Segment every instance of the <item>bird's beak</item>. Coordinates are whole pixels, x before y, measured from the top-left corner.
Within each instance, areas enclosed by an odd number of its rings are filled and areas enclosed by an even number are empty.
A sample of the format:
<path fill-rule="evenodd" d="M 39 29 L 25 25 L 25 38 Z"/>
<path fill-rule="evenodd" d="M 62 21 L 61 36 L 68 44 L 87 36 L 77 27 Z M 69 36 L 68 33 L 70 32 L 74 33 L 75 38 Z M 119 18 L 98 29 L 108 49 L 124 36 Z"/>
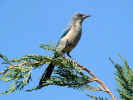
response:
<path fill-rule="evenodd" d="M 91 16 L 89 13 L 88 15 L 84 15 L 83 17 L 84 19 L 88 17 L 92 17 Z"/>

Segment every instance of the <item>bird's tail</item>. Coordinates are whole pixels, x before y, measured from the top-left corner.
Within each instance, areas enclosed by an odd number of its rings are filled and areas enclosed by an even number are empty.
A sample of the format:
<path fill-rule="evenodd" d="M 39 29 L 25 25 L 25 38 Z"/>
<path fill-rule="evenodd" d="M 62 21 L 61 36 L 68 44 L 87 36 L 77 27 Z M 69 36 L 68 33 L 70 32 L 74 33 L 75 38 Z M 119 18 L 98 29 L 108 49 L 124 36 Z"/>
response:
<path fill-rule="evenodd" d="M 43 74 L 41 78 L 39 83 L 39 87 L 42 87 L 43 83 L 44 83 L 50 78 L 52 73 L 54 69 L 54 64 L 51 62 L 46 69 Z"/>

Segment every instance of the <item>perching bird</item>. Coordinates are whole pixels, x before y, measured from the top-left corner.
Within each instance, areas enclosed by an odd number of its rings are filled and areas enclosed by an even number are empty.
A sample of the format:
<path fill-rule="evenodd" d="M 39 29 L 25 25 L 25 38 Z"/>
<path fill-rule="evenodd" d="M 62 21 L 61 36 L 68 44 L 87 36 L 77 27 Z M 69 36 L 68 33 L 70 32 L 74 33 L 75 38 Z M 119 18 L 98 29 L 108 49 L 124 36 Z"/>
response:
<path fill-rule="evenodd" d="M 81 36 L 82 30 L 82 23 L 84 20 L 85 19 L 88 17 L 92 16 L 91 15 L 87 15 L 79 13 L 75 14 L 72 18 L 72 19 L 70 23 L 66 30 L 65 30 L 63 34 L 59 40 L 56 48 L 55 56 L 56 58 L 56 53 L 62 54 L 62 55 L 66 53 L 71 59 L 70 52 L 71 52 L 74 47 L 75 49 L 75 47 L 79 41 Z M 46 69 L 43 74 L 40 80 L 39 85 L 40 88 L 43 87 L 43 83 L 45 83 L 50 77 L 54 69 L 54 64 L 51 62 Z"/>

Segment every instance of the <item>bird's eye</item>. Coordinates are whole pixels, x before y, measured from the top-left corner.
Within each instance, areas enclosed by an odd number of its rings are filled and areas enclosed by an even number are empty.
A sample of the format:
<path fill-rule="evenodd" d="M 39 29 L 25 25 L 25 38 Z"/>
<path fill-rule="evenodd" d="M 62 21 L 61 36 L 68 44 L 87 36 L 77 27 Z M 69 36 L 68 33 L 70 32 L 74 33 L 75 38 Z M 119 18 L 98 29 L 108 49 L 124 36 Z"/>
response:
<path fill-rule="evenodd" d="M 82 17 L 82 14 L 78 14 L 79 17 Z"/>

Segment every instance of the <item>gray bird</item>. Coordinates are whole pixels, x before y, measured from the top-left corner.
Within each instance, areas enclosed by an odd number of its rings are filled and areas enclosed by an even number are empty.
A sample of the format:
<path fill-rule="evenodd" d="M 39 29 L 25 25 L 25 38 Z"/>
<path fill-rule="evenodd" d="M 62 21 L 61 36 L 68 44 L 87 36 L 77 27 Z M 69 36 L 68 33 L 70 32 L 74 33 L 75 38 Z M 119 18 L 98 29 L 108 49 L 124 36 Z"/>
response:
<path fill-rule="evenodd" d="M 71 59 L 70 52 L 71 52 L 74 47 L 75 49 L 75 47 L 79 41 L 81 37 L 82 31 L 82 23 L 86 18 L 91 16 L 92 15 L 87 15 L 79 13 L 78 13 L 73 16 L 71 21 L 67 28 L 65 30 L 63 34 L 59 40 L 57 45 L 56 47 L 56 51 L 54 56 L 57 57 L 56 55 L 57 53 L 62 54 L 62 55 L 66 53 Z M 40 88 L 43 87 L 43 83 L 44 83 L 50 78 L 52 73 L 54 69 L 54 67 L 55 65 L 51 62 L 46 69 L 43 74 L 40 80 L 39 85 Z"/>

